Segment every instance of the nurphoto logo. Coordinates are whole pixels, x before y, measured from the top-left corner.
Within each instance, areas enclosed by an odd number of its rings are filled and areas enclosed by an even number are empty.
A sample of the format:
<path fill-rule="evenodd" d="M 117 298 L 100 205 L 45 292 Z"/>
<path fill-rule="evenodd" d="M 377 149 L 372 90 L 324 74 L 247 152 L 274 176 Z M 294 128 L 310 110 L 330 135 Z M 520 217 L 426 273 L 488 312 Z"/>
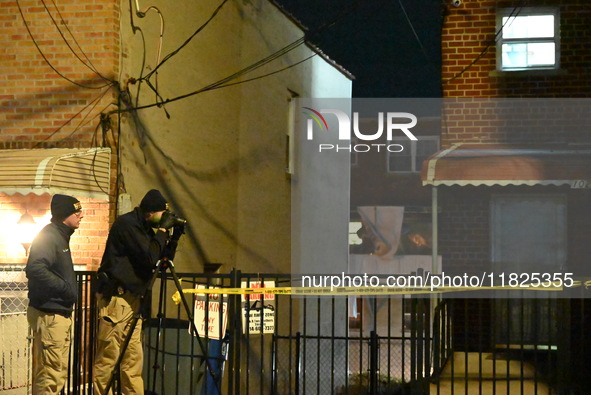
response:
<path fill-rule="evenodd" d="M 307 116 L 306 129 L 307 140 L 314 140 L 315 129 L 321 133 L 331 133 L 335 129 L 333 125 L 328 122 L 324 115 L 332 115 L 336 117 L 337 125 L 338 140 L 345 142 L 348 140 L 349 144 L 337 144 L 319 143 L 319 152 L 330 151 L 367 152 L 373 150 L 379 151 L 386 150 L 389 152 L 402 152 L 404 147 L 400 144 L 366 143 L 351 144 L 352 134 L 360 141 L 364 141 L 369 142 L 378 140 L 382 137 L 385 130 L 387 142 L 391 142 L 396 132 L 399 136 L 401 131 L 409 140 L 417 141 L 417 137 L 409 130 L 417 124 L 417 117 L 411 113 L 403 112 L 380 112 L 376 115 L 378 124 L 377 131 L 369 133 L 360 130 L 359 123 L 359 112 L 353 112 L 353 123 L 348 114 L 341 110 L 333 109 L 324 109 L 316 110 L 310 107 L 302 107 L 304 111 L 303 114 Z"/>

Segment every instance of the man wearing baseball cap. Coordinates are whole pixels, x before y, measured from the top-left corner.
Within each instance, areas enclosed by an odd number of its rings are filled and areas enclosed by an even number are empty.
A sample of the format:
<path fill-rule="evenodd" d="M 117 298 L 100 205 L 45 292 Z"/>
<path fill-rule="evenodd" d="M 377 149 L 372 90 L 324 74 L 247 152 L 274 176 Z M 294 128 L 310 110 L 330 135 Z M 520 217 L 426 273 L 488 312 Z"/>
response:
<path fill-rule="evenodd" d="M 58 394 L 64 386 L 67 373 L 73 306 L 77 299 L 77 284 L 69 245 L 70 237 L 79 226 L 83 217 L 81 203 L 72 196 L 57 194 L 51 199 L 51 222 L 42 229 L 33 241 L 26 266 L 29 294 L 29 306 L 26 314 L 33 339 L 32 360 L 32 394 Z"/>
<path fill-rule="evenodd" d="M 168 229 L 172 228 L 174 223 L 169 214 L 167 201 L 157 189 L 151 189 L 144 197 L 139 206 L 132 211 L 117 218 L 110 230 L 105 250 L 98 273 L 98 318 L 97 347 L 94 365 L 94 393 L 105 395 L 123 346 L 130 325 L 134 316 L 139 313 L 143 296 L 150 281 L 157 262 L 165 255 L 169 239 Z M 143 354 L 141 339 L 141 320 L 138 320 L 119 366 L 120 385 L 122 394 L 145 394 L 142 376 Z"/>

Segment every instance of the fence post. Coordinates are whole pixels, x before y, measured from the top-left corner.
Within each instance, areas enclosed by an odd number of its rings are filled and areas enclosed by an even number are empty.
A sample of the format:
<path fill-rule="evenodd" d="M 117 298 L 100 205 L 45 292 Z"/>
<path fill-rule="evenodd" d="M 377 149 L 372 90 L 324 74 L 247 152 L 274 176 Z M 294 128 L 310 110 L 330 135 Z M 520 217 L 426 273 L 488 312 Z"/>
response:
<path fill-rule="evenodd" d="M 300 379 L 300 375 L 301 353 L 301 333 L 298 331 L 296 334 L 296 351 L 295 372 L 296 375 L 295 380 L 295 395 L 299 395 L 300 391 L 299 387 Z"/>
<path fill-rule="evenodd" d="M 240 394 L 240 372 L 241 364 L 240 349 L 241 333 L 242 329 L 241 324 L 241 306 L 240 295 L 229 295 L 229 320 L 230 324 L 227 331 L 227 335 L 229 339 L 228 350 L 228 394 Z M 230 274 L 230 288 L 240 288 L 241 272 L 233 268 Z"/>
<path fill-rule="evenodd" d="M 376 331 L 371 331 L 370 334 L 370 378 L 370 395 L 374 395 L 378 393 L 378 374 L 379 370 L 378 365 L 378 343 L 379 339 Z"/>

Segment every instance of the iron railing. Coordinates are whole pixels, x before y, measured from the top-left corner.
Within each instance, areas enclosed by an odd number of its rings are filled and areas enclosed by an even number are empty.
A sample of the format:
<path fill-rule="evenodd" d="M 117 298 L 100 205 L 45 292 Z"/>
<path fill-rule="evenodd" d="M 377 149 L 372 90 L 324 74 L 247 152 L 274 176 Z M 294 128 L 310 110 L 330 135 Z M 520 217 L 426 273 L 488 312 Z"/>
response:
<path fill-rule="evenodd" d="M 151 310 L 144 324 L 144 380 L 146 389 L 161 394 L 314 394 L 453 393 L 497 393 L 502 394 L 584 393 L 589 377 L 583 373 L 589 361 L 589 320 L 591 304 L 582 299 L 451 299 L 390 296 L 356 298 L 335 296 L 298 297 L 281 293 L 267 299 L 254 295 L 185 294 L 190 306 L 201 310 L 196 326 L 203 337 L 200 341 L 190 333 L 187 312 L 170 298 L 177 290 L 169 273 L 162 273 L 153 288 Z M 0 267 L 0 322 L 2 333 L 0 352 L 0 389 L 26 394 L 29 381 L 29 340 L 26 334 L 26 281 L 22 267 Z M 75 309 L 69 373 L 64 394 L 91 394 L 93 350 L 97 319 L 93 289 L 94 272 L 77 272 L 79 299 Z M 290 286 L 290 275 L 234 273 L 210 274 L 180 273 L 183 289 L 252 287 L 258 284 Z"/>

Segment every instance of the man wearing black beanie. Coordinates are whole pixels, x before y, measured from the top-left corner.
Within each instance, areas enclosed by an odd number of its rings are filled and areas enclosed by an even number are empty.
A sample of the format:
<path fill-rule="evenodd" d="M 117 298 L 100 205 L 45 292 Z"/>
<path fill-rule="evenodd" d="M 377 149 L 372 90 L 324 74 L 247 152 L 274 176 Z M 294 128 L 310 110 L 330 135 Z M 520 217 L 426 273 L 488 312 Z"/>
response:
<path fill-rule="evenodd" d="M 97 337 L 97 348 L 94 366 L 94 393 L 105 395 L 124 341 L 127 336 L 127 330 L 134 316 L 139 312 L 142 298 L 150 281 L 157 262 L 167 253 L 168 231 L 174 224 L 169 214 L 167 201 L 158 190 L 152 189 L 145 195 L 139 206 L 132 211 L 117 218 L 110 230 L 98 275 L 99 281 L 97 298 L 98 302 L 99 318 Z M 141 320 L 138 320 L 132 336 L 123 356 L 119 371 L 122 394 L 144 394 L 144 389 L 142 377 L 143 355 L 141 340 Z"/>
<path fill-rule="evenodd" d="M 73 306 L 77 299 L 77 284 L 69 244 L 70 237 L 79 226 L 83 217 L 81 203 L 72 196 L 57 194 L 51 200 L 51 222 L 42 229 L 32 243 L 26 267 L 29 293 L 29 304 L 27 315 L 30 331 L 33 337 L 32 362 L 32 394 L 58 394 L 64 386 L 67 373 Z"/>

